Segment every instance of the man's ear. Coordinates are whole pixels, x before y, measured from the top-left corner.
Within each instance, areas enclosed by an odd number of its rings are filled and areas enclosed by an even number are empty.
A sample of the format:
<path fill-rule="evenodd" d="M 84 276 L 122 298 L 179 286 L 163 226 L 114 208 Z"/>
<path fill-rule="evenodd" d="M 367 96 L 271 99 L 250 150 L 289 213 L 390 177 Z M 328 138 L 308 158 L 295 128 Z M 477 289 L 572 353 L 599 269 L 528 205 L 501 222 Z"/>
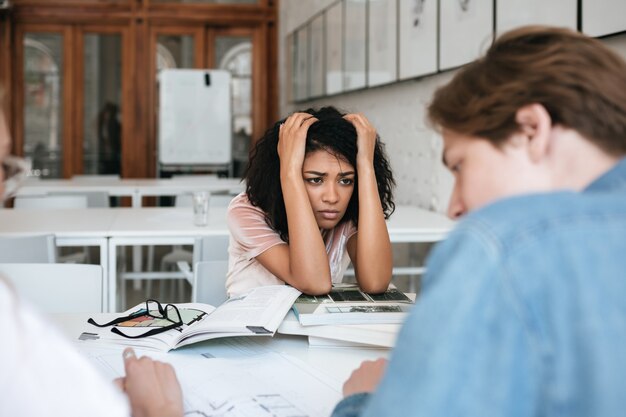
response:
<path fill-rule="evenodd" d="M 538 162 L 548 153 L 552 128 L 552 121 L 549 114 L 543 105 L 537 103 L 533 103 L 522 107 L 516 111 L 516 121 L 520 128 L 520 134 L 526 137 L 528 144 L 528 150 L 531 161 Z"/>

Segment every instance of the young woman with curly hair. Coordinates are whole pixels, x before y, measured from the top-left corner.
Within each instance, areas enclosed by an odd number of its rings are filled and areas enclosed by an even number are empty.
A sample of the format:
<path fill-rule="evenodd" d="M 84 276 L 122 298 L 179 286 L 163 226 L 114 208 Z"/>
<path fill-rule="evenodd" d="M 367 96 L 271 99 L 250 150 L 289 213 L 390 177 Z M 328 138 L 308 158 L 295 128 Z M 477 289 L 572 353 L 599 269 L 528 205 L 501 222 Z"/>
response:
<path fill-rule="evenodd" d="M 392 273 L 392 251 L 385 220 L 395 208 L 392 198 L 393 177 L 381 142 L 372 124 L 361 114 L 343 114 L 333 107 L 295 113 L 271 127 L 252 149 L 246 174 L 246 191 L 233 199 L 228 211 L 228 223 L 231 234 L 229 269 L 226 286 L 229 296 L 240 294 L 258 286 L 287 283 L 307 294 L 324 294 L 330 291 L 332 283 L 340 282 L 351 260 L 354 267 L 358 284 L 364 291 L 372 293 L 383 292 L 390 282 Z"/>

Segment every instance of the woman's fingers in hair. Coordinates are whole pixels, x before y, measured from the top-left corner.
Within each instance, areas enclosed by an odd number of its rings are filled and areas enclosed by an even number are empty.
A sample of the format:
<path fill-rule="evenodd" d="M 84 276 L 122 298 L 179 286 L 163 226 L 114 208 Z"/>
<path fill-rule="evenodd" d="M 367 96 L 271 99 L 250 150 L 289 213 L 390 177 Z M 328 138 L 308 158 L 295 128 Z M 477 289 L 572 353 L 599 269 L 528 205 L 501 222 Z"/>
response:
<path fill-rule="evenodd" d="M 318 120 L 309 113 L 298 112 L 294 113 L 287 118 L 284 124 L 286 129 L 297 129 L 306 126 L 307 128 L 314 122 Z"/>
<path fill-rule="evenodd" d="M 363 126 L 363 127 L 367 126 L 371 126 L 371 124 L 369 120 L 361 113 L 354 113 L 352 114 L 348 114 L 344 116 L 344 120 L 345 119 L 349 121 L 356 126 L 357 124 Z"/>

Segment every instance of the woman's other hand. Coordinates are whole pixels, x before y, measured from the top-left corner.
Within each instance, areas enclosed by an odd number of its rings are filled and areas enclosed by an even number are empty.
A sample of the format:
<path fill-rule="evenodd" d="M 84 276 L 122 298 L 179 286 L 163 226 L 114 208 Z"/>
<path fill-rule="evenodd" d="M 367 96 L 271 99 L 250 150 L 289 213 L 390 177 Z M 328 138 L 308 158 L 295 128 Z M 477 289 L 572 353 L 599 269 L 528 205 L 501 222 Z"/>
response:
<path fill-rule="evenodd" d="M 354 125 L 357 133 L 357 164 L 362 163 L 366 163 L 369 165 L 373 164 L 375 145 L 376 145 L 377 133 L 375 128 L 371 123 L 363 114 L 359 113 L 360 114 L 348 114 L 343 117 Z"/>
<path fill-rule="evenodd" d="M 387 360 L 382 358 L 372 361 L 366 361 L 362 362 L 361 366 L 354 371 L 344 385 L 343 390 L 344 397 L 354 394 L 361 393 L 371 393 L 376 389 L 383 375 L 387 365 Z"/>

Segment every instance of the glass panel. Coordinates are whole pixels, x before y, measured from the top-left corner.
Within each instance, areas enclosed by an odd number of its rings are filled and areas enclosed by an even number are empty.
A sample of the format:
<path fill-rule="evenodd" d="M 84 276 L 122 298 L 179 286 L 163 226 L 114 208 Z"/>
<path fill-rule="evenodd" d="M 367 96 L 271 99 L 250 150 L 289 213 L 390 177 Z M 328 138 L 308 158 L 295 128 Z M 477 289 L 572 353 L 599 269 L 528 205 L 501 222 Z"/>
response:
<path fill-rule="evenodd" d="M 63 82 L 62 76 L 63 60 L 63 38 L 61 34 L 47 33 L 27 33 L 24 40 L 24 155 L 32 159 L 34 175 L 53 178 L 61 178 L 63 162 L 62 157 L 63 142 L 62 137 L 63 128 L 62 124 L 63 116 L 62 100 Z"/>
<path fill-rule="evenodd" d="M 259 0 L 150 0 L 150 4 L 163 4 L 170 3 L 179 4 L 183 3 L 192 4 L 257 4 Z"/>
<path fill-rule="evenodd" d="M 83 134 L 83 173 L 88 175 L 109 174 L 120 174 L 121 162 L 121 99 L 122 91 L 121 87 L 122 67 L 121 35 L 87 34 L 84 38 L 84 107 Z"/>
<path fill-rule="evenodd" d="M 215 40 L 215 61 L 218 69 L 226 69 L 232 74 L 231 82 L 233 129 L 233 174 L 238 177 L 242 175 L 247 163 L 249 147 L 252 137 L 252 41 L 250 36 L 218 36 Z"/>
<path fill-rule="evenodd" d="M 295 47 L 296 72 L 295 81 L 295 97 L 296 101 L 301 101 L 309 98 L 309 81 L 308 76 L 309 72 L 308 55 L 308 27 L 303 27 L 297 31 L 295 36 L 296 40 Z"/>
<path fill-rule="evenodd" d="M 309 50 L 310 54 L 309 60 L 310 64 L 310 93 L 311 97 L 321 97 L 324 93 L 324 38 L 324 15 L 322 14 L 310 22 L 310 46 Z"/>
<path fill-rule="evenodd" d="M 366 59 L 366 10 L 367 2 L 364 0 L 346 0 L 345 5 L 345 13 L 344 18 L 345 22 L 343 51 L 344 53 L 344 90 L 348 91 L 365 87 Z"/>
<path fill-rule="evenodd" d="M 159 35 L 157 38 L 156 65 L 158 73 L 161 69 L 184 68 L 194 68 L 194 39 L 192 35 Z"/>
<path fill-rule="evenodd" d="M 341 92 L 343 87 L 342 85 L 343 71 L 342 73 L 343 45 L 343 3 L 339 2 L 326 11 L 326 32 L 325 43 L 326 81 L 326 94 L 333 94 Z"/>

